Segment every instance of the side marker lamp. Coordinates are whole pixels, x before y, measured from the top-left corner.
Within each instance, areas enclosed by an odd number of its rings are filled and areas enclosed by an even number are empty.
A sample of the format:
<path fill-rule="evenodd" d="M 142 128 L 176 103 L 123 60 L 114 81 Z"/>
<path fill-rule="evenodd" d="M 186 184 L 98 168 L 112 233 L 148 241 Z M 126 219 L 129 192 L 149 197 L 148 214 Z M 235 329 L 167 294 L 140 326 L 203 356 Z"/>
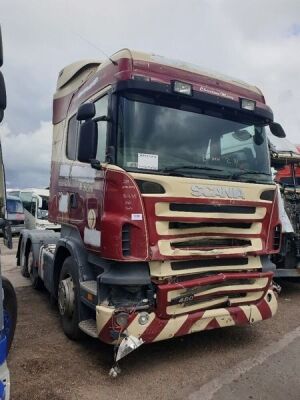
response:
<path fill-rule="evenodd" d="M 246 110 L 253 111 L 254 111 L 256 107 L 256 103 L 255 101 L 243 98 L 241 98 L 240 101 L 241 108 Z"/>
<path fill-rule="evenodd" d="M 192 96 L 192 85 L 190 84 L 178 81 L 173 81 L 172 84 L 172 88 L 173 92 L 174 92 L 185 95 L 190 96 Z"/>

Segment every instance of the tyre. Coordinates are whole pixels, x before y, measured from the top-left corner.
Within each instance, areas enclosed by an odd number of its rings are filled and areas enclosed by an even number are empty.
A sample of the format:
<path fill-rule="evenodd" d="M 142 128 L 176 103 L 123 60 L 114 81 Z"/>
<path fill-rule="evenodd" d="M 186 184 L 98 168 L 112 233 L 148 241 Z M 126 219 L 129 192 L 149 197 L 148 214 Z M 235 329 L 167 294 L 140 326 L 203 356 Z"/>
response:
<path fill-rule="evenodd" d="M 29 277 L 29 274 L 27 266 L 27 262 L 25 252 L 25 243 L 24 239 L 22 239 L 20 247 L 20 260 L 21 274 L 25 277 Z"/>
<path fill-rule="evenodd" d="M 39 290 L 43 288 L 43 283 L 41 279 L 38 275 L 38 270 L 34 265 L 34 256 L 32 246 L 31 246 L 29 251 L 26 257 L 26 263 L 27 269 L 31 282 L 33 288 L 37 290 Z"/>
<path fill-rule="evenodd" d="M 80 315 L 80 293 L 79 288 L 78 267 L 73 257 L 69 256 L 64 262 L 60 273 L 58 289 L 58 306 L 64 333 L 72 340 L 80 340 L 83 336 L 83 332 L 79 329 Z"/>
<path fill-rule="evenodd" d="M 2 277 L 2 281 L 3 293 L 4 297 L 3 302 L 4 325 L 4 329 L 7 339 L 7 353 L 9 352 L 14 336 L 17 319 L 17 300 L 15 291 L 10 281 L 6 278 Z"/>

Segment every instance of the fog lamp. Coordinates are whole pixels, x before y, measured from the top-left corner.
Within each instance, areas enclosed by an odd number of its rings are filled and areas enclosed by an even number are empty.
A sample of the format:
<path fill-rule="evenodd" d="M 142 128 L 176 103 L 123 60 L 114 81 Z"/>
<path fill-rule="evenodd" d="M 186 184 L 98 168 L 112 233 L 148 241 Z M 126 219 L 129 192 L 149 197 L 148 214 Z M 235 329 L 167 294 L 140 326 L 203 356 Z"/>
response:
<path fill-rule="evenodd" d="M 192 95 L 192 85 L 190 84 L 178 81 L 174 81 L 172 84 L 173 86 L 173 90 L 174 92 L 190 96 Z"/>
<path fill-rule="evenodd" d="M 145 312 L 141 313 L 140 314 L 138 320 L 138 321 L 140 325 L 144 325 L 148 323 L 149 319 L 149 314 Z"/>
<path fill-rule="evenodd" d="M 240 99 L 241 107 L 241 108 L 246 110 L 253 111 L 254 111 L 256 106 L 256 102 L 255 101 L 243 98 Z"/>
<path fill-rule="evenodd" d="M 115 318 L 117 324 L 122 328 L 126 327 L 128 323 L 128 320 L 129 314 L 124 312 L 121 312 L 117 314 Z"/>

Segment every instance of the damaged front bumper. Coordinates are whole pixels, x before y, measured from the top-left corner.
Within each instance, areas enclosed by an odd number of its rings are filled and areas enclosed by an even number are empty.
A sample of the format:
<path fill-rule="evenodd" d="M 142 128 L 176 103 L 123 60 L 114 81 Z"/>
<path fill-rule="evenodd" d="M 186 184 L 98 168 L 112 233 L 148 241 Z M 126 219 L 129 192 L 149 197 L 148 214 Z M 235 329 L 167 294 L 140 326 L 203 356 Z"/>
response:
<path fill-rule="evenodd" d="M 277 308 L 277 299 L 273 290 L 269 289 L 261 300 L 255 304 L 230 307 L 199 311 L 167 318 L 161 318 L 154 312 L 147 313 L 143 312 L 133 311 L 128 315 L 128 320 L 126 326 L 121 327 L 117 324 L 116 317 L 116 308 L 99 304 L 96 308 L 96 314 L 97 332 L 100 340 L 109 344 L 119 344 L 124 336 L 132 336 L 140 339 L 145 343 L 149 343 L 181 336 L 200 331 L 231 326 L 238 326 L 250 324 L 270 318 L 276 314 Z"/>

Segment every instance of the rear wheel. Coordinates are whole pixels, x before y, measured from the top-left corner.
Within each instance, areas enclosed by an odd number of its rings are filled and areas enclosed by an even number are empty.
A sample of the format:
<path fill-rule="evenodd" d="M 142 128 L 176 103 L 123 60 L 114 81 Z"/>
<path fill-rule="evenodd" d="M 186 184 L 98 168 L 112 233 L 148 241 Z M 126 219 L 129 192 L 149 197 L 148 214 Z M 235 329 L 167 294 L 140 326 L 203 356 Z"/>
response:
<path fill-rule="evenodd" d="M 22 239 L 20 247 L 20 258 L 21 274 L 25 277 L 29 277 L 29 274 L 27 266 L 27 261 L 25 253 L 25 243 L 24 239 Z"/>
<path fill-rule="evenodd" d="M 41 279 L 38 275 L 38 271 L 37 267 L 34 266 L 34 258 L 32 246 L 31 246 L 28 255 L 27 253 L 26 262 L 27 268 L 31 282 L 33 288 L 38 290 L 42 288 L 43 287 L 43 283 Z"/>
<path fill-rule="evenodd" d="M 17 317 L 17 300 L 15 291 L 12 285 L 8 279 L 2 276 L 2 284 L 4 297 L 3 304 L 4 324 L 4 328 L 5 334 L 7 338 L 7 353 L 9 352 L 13 339 L 16 325 Z"/>
<path fill-rule="evenodd" d="M 78 268 L 74 258 L 70 256 L 64 262 L 60 274 L 58 292 L 58 306 L 61 318 L 62 326 L 65 334 L 72 340 L 78 340 L 82 338 L 83 334 L 79 327 L 80 317 L 80 300 L 79 287 Z"/>

